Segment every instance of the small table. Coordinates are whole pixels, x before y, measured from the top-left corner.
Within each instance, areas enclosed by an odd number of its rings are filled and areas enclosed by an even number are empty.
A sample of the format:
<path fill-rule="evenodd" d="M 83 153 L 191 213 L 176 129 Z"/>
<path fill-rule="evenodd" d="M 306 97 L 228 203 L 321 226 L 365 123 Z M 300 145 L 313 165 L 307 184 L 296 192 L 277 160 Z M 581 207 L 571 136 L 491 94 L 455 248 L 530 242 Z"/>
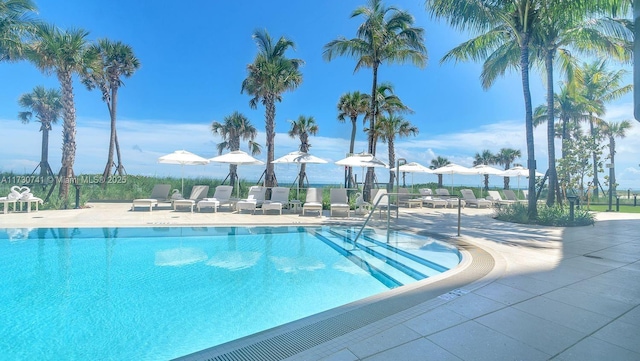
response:
<path fill-rule="evenodd" d="M 303 203 L 299 200 L 290 200 L 289 203 L 289 208 L 292 209 L 293 209 L 294 213 L 300 213 L 300 208 L 302 204 Z"/>

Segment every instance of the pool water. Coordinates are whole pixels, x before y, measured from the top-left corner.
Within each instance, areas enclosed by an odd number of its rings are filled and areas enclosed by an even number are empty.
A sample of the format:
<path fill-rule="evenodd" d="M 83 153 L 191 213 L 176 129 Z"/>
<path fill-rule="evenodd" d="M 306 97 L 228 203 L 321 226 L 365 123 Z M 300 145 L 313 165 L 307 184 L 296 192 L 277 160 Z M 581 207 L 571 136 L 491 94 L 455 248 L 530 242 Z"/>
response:
<path fill-rule="evenodd" d="M 382 262 L 364 250 L 362 244 L 380 242 L 374 247 L 383 248 L 386 237 L 369 230 L 357 245 L 335 246 L 356 234 L 353 229 L 321 227 L 239 227 L 161 228 L 0 229 L 0 355 L 7 359 L 49 359 L 154 360 L 175 358 L 376 294 L 421 278 L 431 271 L 421 271 L 409 278 L 387 269 L 392 257 Z M 449 246 L 415 236 L 394 234 L 391 241 L 413 255 L 436 257 L 434 274 L 453 268 L 459 261 L 459 253 Z M 368 262 L 355 261 L 356 253 L 371 258 Z"/>

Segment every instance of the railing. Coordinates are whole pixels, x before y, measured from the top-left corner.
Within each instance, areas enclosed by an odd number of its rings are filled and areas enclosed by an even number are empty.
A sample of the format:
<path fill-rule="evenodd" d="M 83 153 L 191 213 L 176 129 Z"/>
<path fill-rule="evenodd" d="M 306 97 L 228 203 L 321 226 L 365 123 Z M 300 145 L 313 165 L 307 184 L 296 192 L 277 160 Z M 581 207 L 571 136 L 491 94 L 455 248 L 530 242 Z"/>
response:
<path fill-rule="evenodd" d="M 357 241 L 375 211 L 379 204 L 385 196 L 389 198 L 392 194 L 386 193 L 380 195 L 377 200 L 372 206 L 372 208 L 363 224 L 358 232 L 353 242 L 355 246 L 356 243 L 357 245 Z M 390 222 L 391 204 L 390 199 L 388 199 L 387 206 L 387 243 L 389 243 L 389 234 Z"/>

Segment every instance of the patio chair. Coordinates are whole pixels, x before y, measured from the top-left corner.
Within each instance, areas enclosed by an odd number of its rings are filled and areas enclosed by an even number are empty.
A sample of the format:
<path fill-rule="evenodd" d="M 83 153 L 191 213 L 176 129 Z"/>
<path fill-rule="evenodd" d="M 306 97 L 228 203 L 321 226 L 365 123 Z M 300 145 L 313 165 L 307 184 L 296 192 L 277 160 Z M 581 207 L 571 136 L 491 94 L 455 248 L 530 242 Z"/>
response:
<path fill-rule="evenodd" d="M 348 203 L 347 189 L 343 188 L 330 188 L 330 216 L 334 216 L 333 215 L 334 210 L 341 211 L 346 211 L 347 219 L 350 215 L 350 206 Z"/>
<path fill-rule="evenodd" d="M 195 185 L 192 189 L 190 195 L 188 199 L 179 199 L 173 200 L 173 208 L 175 212 L 178 207 L 189 207 L 190 211 L 193 212 L 194 206 L 201 200 L 206 197 L 210 186 L 202 185 Z"/>
<path fill-rule="evenodd" d="M 492 206 L 493 202 L 489 200 L 485 199 L 479 199 L 475 197 L 475 195 L 471 189 L 461 189 L 460 191 L 464 200 L 468 206 L 469 205 L 476 206 L 477 208 L 486 207 L 488 208 Z"/>
<path fill-rule="evenodd" d="M 379 208 L 379 217 L 382 218 L 382 211 L 385 210 L 389 211 L 394 210 L 398 213 L 398 208 L 396 205 L 390 204 L 389 197 L 386 189 L 372 189 L 373 194 L 372 202 L 373 206 Z"/>
<path fill-rule="evenodd" d="M 356 193 L 355 208 L 356 206 L 355 211 L 354 213 L 359 214 L 364 214 L 368 213 L 371 209 L 372 207 L 371 203 L 364 201 L 364 199 L 361 193 Z"/>
<path fill-rule="evenodd" d="M 406 188 L 399 188 L 398 191 L 397 202 L 399 206 L 403 205 L 408 207 L 409 208 L 413 207 L 414 206 L 418 206 L 422 209 L 423 203 L 421 198 L 415 198 L 410 194 L 408 189 Z"/>
<path fill-rule="evenodd" d="M 437 189 L 436 190 L 436 195 L 442 199 L 446 200 L 447 202 L 447 207 L 449 207 L 453 208 L 458 207 L 459 203 L 461 207 L 465 207 L 466 203 L 464 199 L 459 199 L 456 197 L 452 196 L 446 188 L 439 188 Z"/>
<path fill-rule="evenodd" d="M 439 206 L 446 207 L 447 207 L 448 203 L 448 201 L 444 199 L 440 199 L 434 198 L 434 196 L 432 190 L 428 188 L 420 188 L 419 191 L 422 197 L 422 203 L 432 207 L 433 208 L 435 208 Z"/>
<path fill-rule="evenodd" d="M 282 212 L 283 205 L 289 205 L 289 188 L 285 187 L 275 187 L 271 189 L 271 199 L 266 201 L 262 204 L 262 208 L 263 214 L 270 210 L 275 210 L 279 211 L 280 216 Z"/>
<path fill-rule="evenodd" d="M 509 189 L 510 190 L 503 190 L 503 192 L 507 200 L 514 201 L 512 202 L 526 203 L 528 202 L 526 198 L 524 199 L 518 199 L 514 191 Z"/>
<path fill-rule="evenodd" d="M 302 215 L 304 216 L 307 211 L 318 211 L 318 216 L 322 216 L 322 207 L 323 209 L 322 200 L 322 190 L 317 188 L 308 188 L 305 202 L 302 208 Z"/>
<path fill-rule="evenodd" d="M 198 212 L 205 208 L 213 208 L 213 212 L 217 212 L 218 207 L 225 205 L 232 206 L 233 204 L 230 199 L 233 191 L 233 186 L 220 185 L 215 188 L 213 197 L 209 198 L 204 198 L 197 202 L 197 208 Z"/>
<path fill-rule="evenodd" d="M 516 201 L 503 199 L 498 191 L 488 191 L 490 200 L 494 203 L 494 206 L 510 205 L 516 203 Z"/>
<path fill-rule="evenodd" d="M 169 200 L 169 194 L 171 190 L 171 185 L 167 184 L 156 184 L 153 188 L 151 194 L 148 198 L 133 199 L 131 210 L 133 211 L 137 207 L 148 207 L 150 212 L 151 210 L 158 205 L 158 202 L 165 202 Z"/>
<path fill-rule="evenodd" d="M 238 212 L 242 212 L 244 210 L 248 210 L 255 214 L 255 211 L 258 206 L 262 206 L 265 200 L 266 188 L 262 186 L 251 186 L 248 195 L 246 199 L 243 199 L 236 202 L 236 208 Z"/>

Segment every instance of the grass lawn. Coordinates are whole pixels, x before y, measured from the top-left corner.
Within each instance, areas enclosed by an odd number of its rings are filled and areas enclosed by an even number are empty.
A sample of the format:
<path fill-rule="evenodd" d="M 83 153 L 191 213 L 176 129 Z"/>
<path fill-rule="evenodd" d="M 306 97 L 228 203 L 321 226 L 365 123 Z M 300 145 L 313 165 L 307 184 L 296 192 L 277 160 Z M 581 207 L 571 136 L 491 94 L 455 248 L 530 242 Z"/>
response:
<path fill-rule="evenodd" d="M 640 206 L 634 207 L 635 206 L 624 205 L 620 205 L 620 212 L 623 213 L 640 213 Z M 609 210 L 608 205 L 595 205 L 591 204 L 593 205 L 589 205 L 589 210 L 603 212 Z M 615 203 L 612 207 L 612 210 L 614 211 L 616 210 Z"/>

